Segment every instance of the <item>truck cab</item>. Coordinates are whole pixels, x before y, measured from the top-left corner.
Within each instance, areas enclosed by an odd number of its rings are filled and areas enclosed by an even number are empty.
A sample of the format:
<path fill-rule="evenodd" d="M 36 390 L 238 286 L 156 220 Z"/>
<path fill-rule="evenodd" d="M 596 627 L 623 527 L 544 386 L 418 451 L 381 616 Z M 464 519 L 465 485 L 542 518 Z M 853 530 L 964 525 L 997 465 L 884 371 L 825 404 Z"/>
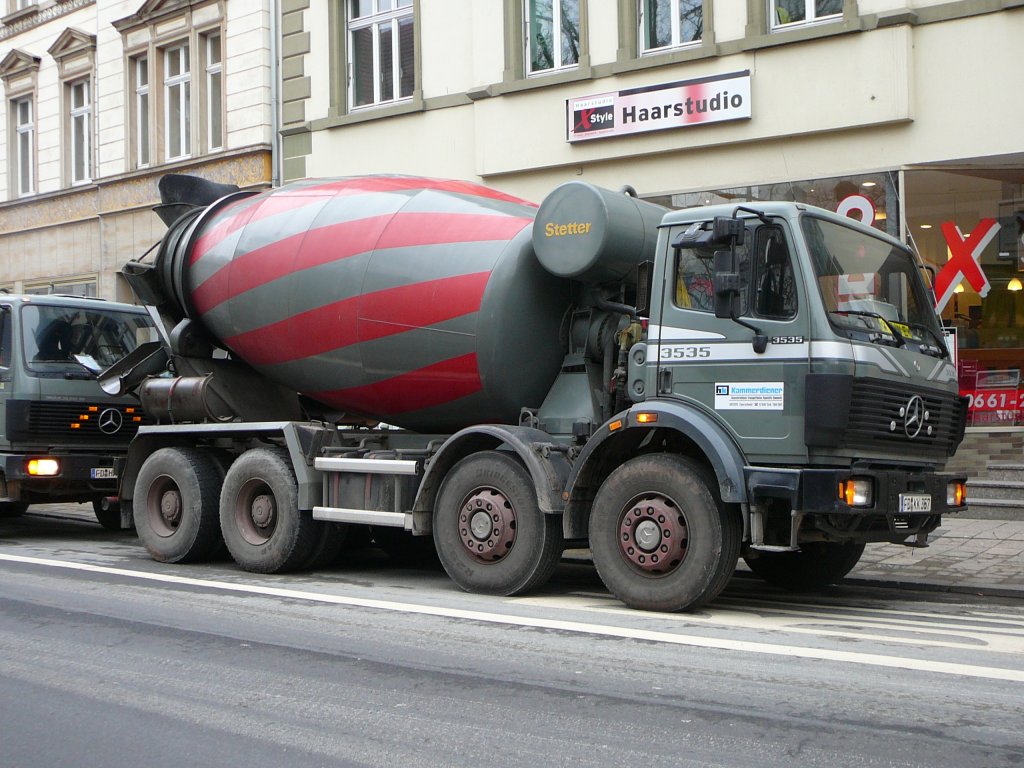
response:
<path fill-rule="evenodd" d="M 99 387 L 95 374 L 120 360 L 140 344 L 154 338 L 153 323 L 140 307 L 83 297 L 1 295 L 0 300 L 0 516 L 21 515 L 30 504 L 54 502 L 92 502 L 99 522 L 110 530 L 126 527 L 116 501 L 119 474 L 129 443 L 145 419 L 136 402 L 127 399 L 111 400 Z"/>
<path fill-rule="evenodd" d="M 750 506 L 748 554 L 793 551 L 813 541 L 923 543 L 944 512 L 962 508 L 962 486 L 938 474 L 963 437 L 965 408 L 959 396 L 956 373 L 932 307 L 933 302 L 915 255 L 897 240 L 877 230 L 823 210 L 792 203 L 764 203 L 748 209 L 726 206 L 677 211 L 664 217 L 659 246 L 661 276 L 652 302 L 648 344 L 634 351 L 646 364 L 634 367 L 634 391 L 641 388 L 647 398 L 676 401 L 705 414 L 733 442 L 745 460 L 741 495 Z M 731 236 L 716 235 L 716 219 L 734 222 Z"/>

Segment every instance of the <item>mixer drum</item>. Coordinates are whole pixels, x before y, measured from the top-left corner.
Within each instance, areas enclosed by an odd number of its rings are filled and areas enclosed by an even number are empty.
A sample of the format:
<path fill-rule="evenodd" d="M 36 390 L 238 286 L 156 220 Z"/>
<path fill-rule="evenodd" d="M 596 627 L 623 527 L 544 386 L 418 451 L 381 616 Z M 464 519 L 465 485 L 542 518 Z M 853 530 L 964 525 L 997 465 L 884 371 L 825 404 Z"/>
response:
<path fill-rule="evenodd" d="M 299 182 L 253 196 L 229 199 L 201 214 L 162 256 L 183 291 L 188 314 L 196 318 L 229 350 L 271 379 L 332 408 L 366 415 L 391 424 L 423 432 L 449 432 L 474 423 L 516 423 L 520 406 L 538 407 L 558 373 L 563 354 L 559 330 L 570 301 L 568 282 L 542 269 L 530 245 L 535 206 L 476 184 L 390 176 Z"/>

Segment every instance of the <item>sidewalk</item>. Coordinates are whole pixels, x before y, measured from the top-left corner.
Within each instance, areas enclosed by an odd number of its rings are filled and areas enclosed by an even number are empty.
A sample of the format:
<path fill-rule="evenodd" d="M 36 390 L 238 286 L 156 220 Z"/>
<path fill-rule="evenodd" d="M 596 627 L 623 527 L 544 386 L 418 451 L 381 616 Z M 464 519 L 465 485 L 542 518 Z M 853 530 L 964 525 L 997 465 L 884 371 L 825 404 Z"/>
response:
<path fill-rule="evenodd" d="M 943 519 L 943 525 L 930 535 L 928 548 L 920 549 L 888 544 L 868 544 L 860 562 L 847 578 L 847 582 L 889 587 L 898 587 L 1008 597 L 1024 598 L 1024 521 L 961 519 L 950 516 Z"/>
<path fill-rule="evenodd" d="M 868 544 L 861 560 L 845 581 L 849 583 L 889 588 L 919 589 L 931 591 L 976 594 L 1024 599 L 1024 521 L 961 519 L 951 516 L 943 519 L 943 525 L 929 537 L 929 547 L 921 549 L 889 544 Z M 34 506 L 33 513 L 69 517 L 91 523 L 94 519 L 90 505 L 63 504 Z M 567 556 L 590 557 L 586 550 L 576 550 Z M 747 568 L 741 559 L 739 566 L 743 571 Z"/>

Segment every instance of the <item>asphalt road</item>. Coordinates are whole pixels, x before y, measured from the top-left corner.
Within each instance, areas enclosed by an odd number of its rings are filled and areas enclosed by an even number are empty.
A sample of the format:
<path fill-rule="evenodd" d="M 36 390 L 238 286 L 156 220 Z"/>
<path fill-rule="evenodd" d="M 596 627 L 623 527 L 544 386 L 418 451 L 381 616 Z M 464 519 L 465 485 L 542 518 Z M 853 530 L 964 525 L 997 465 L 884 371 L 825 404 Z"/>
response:
<path fill-rule="evenodd" d="M 999 766 L 1024 764 L 1024 607 L 1020 602 L 842 588 L 815 597 L 787 595 L 737 577 L 716 604 L 698 614 L 664 615 L 626 610 L 606 593 L 588 564 L 564 564 L 544 592 L 514 600 L 462 594 L 437 570 L 397 567 L 373 550 L 357 552 L 335 567 L 312 574 L 276 577 L 246 574 L 227 562 L 198 566 L 166 566 L 151 561 L 131 534 L 110 534 L 89 523 L 32 516 L 0 524 L 0 766 L 447 766 Z"/>

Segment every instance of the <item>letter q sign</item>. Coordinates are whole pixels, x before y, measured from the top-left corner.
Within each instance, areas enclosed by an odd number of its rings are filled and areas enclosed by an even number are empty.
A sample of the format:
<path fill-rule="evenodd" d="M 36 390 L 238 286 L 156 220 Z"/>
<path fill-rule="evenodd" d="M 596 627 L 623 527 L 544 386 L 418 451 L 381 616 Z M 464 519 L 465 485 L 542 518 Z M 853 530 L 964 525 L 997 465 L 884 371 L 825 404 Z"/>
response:
<path fill-rule="evenodd" d="M 875 219 L 875 209 L 871 200 L 863 195 L 856 194 L 845 197 L 836 208 L 839 215 L 855 219 L 866 225 L 871 226 Z"/>

